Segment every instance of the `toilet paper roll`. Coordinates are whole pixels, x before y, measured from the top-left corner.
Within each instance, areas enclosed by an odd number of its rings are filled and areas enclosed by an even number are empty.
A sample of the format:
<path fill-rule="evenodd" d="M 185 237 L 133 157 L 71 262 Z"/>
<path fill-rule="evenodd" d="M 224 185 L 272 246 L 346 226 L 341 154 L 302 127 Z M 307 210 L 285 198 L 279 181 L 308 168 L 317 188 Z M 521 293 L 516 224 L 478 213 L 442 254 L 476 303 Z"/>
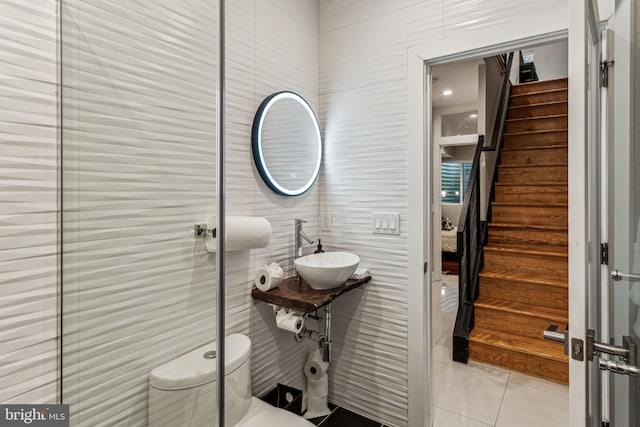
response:
<path fill-rule="evenodd" d="M 291 332 L 295 333 L 299 333 L 303 330 L 304 326 L 304 321 L 303 317 L 295 314 L 295 312 L 286 312 L 286 309 L 282 309 L 276 313 L 276 324 L 278 328 Z"/>
<path fill-rule="evenodd" d="M 267 219 L 258 217 L 227 216 L 225 223 L 225 247 L 226 251 L 235 251 L 265 247 L 269 244 L 271 236 L 271 225 Z M 205 237 L 205 246 L 209 252 L 215 252 L 217 243 L 212 233 L 208 233 Z M 215 230 L 217 224 L 216 217 L 211 217 L 207 224 L 210 229 Z"/>
<path fill-rule="evenodd" d="M 329 376 L 325 375 L 321 378 L 316 380 L 317 379 L 307 378 L 307 392 L 309 396 L 315 396 L 326 397 L 328 394 L 328 377 Z"/>
<path fill-rule="evenodd" d="M 256 287 L 260 290 L 265 292 L 275 288 L 279 286 L 282 282 L 282 269 L 280 269 L 280 272 L 276 271 L 267 267 L 262 267 L 257 270 L 254 280 Z"/>
<path fill-rule="evenodd" d="M 329 363 L 322 361 L 319 350 L 315 348 L 309 355 L 309 357 L 304 367 L 304 372 L 308 379 L 313 380 L 319 380 L 324 377 L 329 367 Z"/>

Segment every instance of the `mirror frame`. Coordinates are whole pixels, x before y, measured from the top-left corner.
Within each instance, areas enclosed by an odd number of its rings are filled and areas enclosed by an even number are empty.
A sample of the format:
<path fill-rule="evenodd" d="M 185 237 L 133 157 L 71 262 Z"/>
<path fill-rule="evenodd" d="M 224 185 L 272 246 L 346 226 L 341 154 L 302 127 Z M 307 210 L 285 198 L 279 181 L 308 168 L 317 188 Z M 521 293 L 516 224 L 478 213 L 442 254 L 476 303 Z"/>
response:
<path fill-rule="evenodd" d="M 318 120 L 312 108 L 304 98 L 295 92 L 289 91 L 281 91 L 268 96 L 260 105 L 254 118 L 252 130 L 252 148 L 253 158 L 257 168 L 263 180 L 269 188 L 278 194 L 291 197 L 302 195 L 312 188 L 319 175 L 322 158 L 322 139 Z M 265 117 L 270 108 L 280 99 L 293 99 L 297 101 L 304 107 L 313 123 L 315 134 L 317 138 L 318 156 L 312 176 L 302 187 L 295 189 L 287 188 L 277 181 L 271 174 L 262 154 L 262 146 L 261 135 Z"/>

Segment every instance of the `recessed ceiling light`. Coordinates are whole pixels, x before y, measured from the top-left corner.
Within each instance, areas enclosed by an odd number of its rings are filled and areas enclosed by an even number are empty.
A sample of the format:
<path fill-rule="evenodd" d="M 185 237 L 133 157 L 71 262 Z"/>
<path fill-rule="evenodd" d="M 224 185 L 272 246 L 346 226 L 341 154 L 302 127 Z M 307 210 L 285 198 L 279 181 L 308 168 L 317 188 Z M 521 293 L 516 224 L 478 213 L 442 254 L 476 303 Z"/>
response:
<path fill-rule="evenodd" d="M 442 92 L 442 93 L 444 96 L 448 96 L 452 95 L 453 91 L 449 89 L 447 89 Z"/>
<path fill-rule="evenodd" d="M 478 115 L 475 113 L 474 114 L 470 114 L 469 118 L 470 117 L 471 118 L 477 118 Z"/>

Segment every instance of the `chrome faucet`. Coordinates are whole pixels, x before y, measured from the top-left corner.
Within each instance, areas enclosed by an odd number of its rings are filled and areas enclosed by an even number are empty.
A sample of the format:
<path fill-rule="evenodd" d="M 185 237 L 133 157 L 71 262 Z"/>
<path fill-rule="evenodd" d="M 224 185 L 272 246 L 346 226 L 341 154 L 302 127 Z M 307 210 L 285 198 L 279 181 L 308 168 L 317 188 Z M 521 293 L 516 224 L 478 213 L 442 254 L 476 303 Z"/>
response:
<path fill-rule="evenodd" d="M 302 229 L 302 224 L 308 221 L 301 219 L 295 219 L 295 247 L 294 258 L 298 258 L 303 256 L 303 244 L 302 239 L 306 240 L 309 244 L 313 244 L 315 242 L 311 238 L 304 233 Z"/>

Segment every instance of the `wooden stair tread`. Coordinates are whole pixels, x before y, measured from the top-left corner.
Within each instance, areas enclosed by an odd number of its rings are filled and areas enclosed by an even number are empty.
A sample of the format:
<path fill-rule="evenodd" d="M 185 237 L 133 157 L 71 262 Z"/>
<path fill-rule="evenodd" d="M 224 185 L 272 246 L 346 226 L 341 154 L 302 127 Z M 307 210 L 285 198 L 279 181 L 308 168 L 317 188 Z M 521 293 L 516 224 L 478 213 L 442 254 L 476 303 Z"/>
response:
<path fill-rule="evenodd" d="M 502 206 L 525 207 L 553 207 L 551 208 L 559 207 L 563 207 L 568 208 L 568 203 L 558 203 L 546 202 L 542 203 L 532 202 L 491 202 L 492 206 Z"/>
<path fill-rule="evenodd" d="M 538 245 L 531 249 L 531 245 L 522 245 L 502 244 L 495 246 L 490 244 L 484 247 L 484 252 L 518 253 L 517 254 L 535 255 L 568 258 L 568 251 L 567 246 L 545 245 Z"/>
<path fill-rule="evenodd" d="M 486 344 L 496 347 L 528 354 L 547 359 L 563 362 L 568 362 L 568 356 L 564 354 L 564 348 L 562 344 L 544 340 L 524 337 L 502 332 L 480 328 L 474 328 L 470 335 L 469 340 L 475 342 Z"/>
<path fill-rule="evenodd" d="M 555 115 L 551 115 L 539 116 L 520 118 L 508 119 L 505 121 L 510 122 L 517 122 L 533 120 L 538 120 L 554 118 L 567 118 L 569 114 L 557 114 Z"/>
<path fill-rule="evenodd" d="M 541 225 L 531 224 L 509 223 L 496 223 L 492 222 L 488 223 L 489 227 L 502 228 L 507 228 L 530 229 L 544 231 L 568 231 L 568 227 L 560 225 Z"/>
<path fill-rule="evenodd" d="M 547 319 L 562 324 L 566 324 L 568 320 L 567 313 L 563 310 L 556 309 L 552 308 L 519 303 L 495 298 L 484 298 L 481 296 L 475 303 L 475 308 L 485 308 L 518 314 L 526 316 Z"/>
<path fill-rule="evenodd" d="M 522 164 L 506 165 L 500 164 L 499 167 L 504 169 L 521 168 L 529 168 L 552 167 L 567 167 L 569 163 L 565 163 L 558 162 L 554 163 L 550 163 L 530 164 Z"/>
<path fill-rule="evenodd" d="M 553 101 L 534 104 L 520 105 L 513 106 L 509 106 L 509 109 L 524 109 L 534 107 L 539 107 L 551 105 L 568 104 L 568 100 L 561 100 L 559 101 Z M 516 94 L 512 96 L 518 96 L 523 94 Z"/>
<path fill-rule="evenodd" d="M 521 97 L 534 95 L 538 95 L 542 94 L 551 93 L 568 92 L 568 88 L 558 88 L 556 89 L 551 89 L 532 92 L 528 92 L 516 94 L 511 94 L 510 97 L 511 98 Z"/>
<path fill-rule="evenodd" d="M 568 147 L 568 145 L 566 144 L 559 145 L 557 144 L 551 144 L 553 145 L 540 146 L 530 147 L 508 148 L 502 148 L 501 151 L 508 151 L 512 152 L 519 151 L 534 151 L 552 149 L 559 149 Z"/>
<path fill-rule="evenodd" d="M 537 85 L 548 84 L 556 82 L 559 83 L 568 82 L 568 77 L 559 77 L 559 78 L 543 80 L 532 81 L 530 82 L 519 83 L 513 86 L 518 87 L 535 86 Z"/>
<path fill-rule="evenodd" d="M 555 276 L 533 275 L 529 272 L 494 270 L 485 270 L 480 273 L 480 277 L 484 277 L 490 279 L 501 279 L 520 282 L 568 289 L 568 283 L 566 279 L 562 279 Z"/>
<path fill-rule="evenodd" d="M 530 131 L 507 132 L 504 133 L 504 136 L 523 135 L 531 135 L 535 136 L 537 134 L 549 133 L 558 132 L 566 132 L 569 130 L 566 128 L 559 128 L 557 129 L 549 129 Z"/>
<path fill-rule="evenodd" d="M 558 182 L 544 182 L 540 181 L 532 183 L 518 183 L 500 182 L 499 181 L 495 182 L 495 186 L 502 186 L 509 187 L 507 186 L 518 187 L 543 187 L 556 186 L 560 187 L 562 186 L 567 187 L 568 183 Z"/>

